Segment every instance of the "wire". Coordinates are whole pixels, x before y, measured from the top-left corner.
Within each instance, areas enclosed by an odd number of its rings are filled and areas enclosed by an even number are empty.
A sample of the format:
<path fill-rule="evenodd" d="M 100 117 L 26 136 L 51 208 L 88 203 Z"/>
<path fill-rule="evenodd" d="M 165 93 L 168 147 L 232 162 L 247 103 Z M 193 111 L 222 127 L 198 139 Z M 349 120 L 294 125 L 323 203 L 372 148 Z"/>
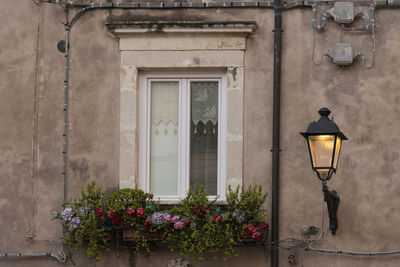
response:
<path fill-rule="evenodd" d="M 375 62 L 375 8 L 374 4 L 371 4 L 370 7 L 370 25 L 372 42 L 372 60 L 370 66 L 366 65 L 366 58 L 364 54 L 362 52 L 361 55 L 362 59 L 363 67 L 368 70 L 372 68 L 374 66 Z"/>
<path fill-rule="evenodd" d="M 377 256 L 384 256 L 391 255 L 400 254 L 400 250 L 391 251 L 377 252 L 360 252 L 341 250 L 336 250 L 320 249 L 316 249 L 310 246 L 311 247 L 306 248 L 305 251 L 309 251 L 314 252 L 332 254 L 339 254 L 355 256 L 368 256 L 372 257 Z"/>
<path fill-rule="evenodd" d="M 18 258 L 27 257 L 50 257 L 55 259 L 59 262 L 61 263 L 65 263 L 66 261 L 66 256 L 64 252 L 62 251 L 61 250 L 58 254 L 48 253 L 49 252 L 45 253 L 0 253 L 0 258 L 15 257 L 20 257 Z"/>
<path fill-rule="evenodd" d="M 326 53 L 321 56 L 320 61 L 321 62 L 317 63 L 315 61 L 315 46 L 316 42 L 315 31 L 313 28 L 313 41 L 312 58 L 312 63 L 316 66 L 320 66 L 322 64 L 324 56 L 329 56 Z"/>
<path fill-rule="evenodd" d="M 341 255 L 370 257 L 381 256 L 386 256 L 400 254 L 400 250 L 387 251 L 375 252 L 362 252 L 346 250 L 340 250 L 322 249 L 314 248 L 313 244 L 321 240 L 324 232 L 323 230 L 325 213 L 325 209 L 323 204 L 322 212 L 321 227 L 316 227 L 320 232 L 319 236 L 315 239 L 302 239 L 292 238 L 292 237 L 281 240 L 274 244 L 269 245 L 268 248 L 271 250 L 281 249 L 282 250 L 300 252 L 310 252 L 317 253 L 332 254 Z M 303 263 L 300 264 L 303 266 Z"/>

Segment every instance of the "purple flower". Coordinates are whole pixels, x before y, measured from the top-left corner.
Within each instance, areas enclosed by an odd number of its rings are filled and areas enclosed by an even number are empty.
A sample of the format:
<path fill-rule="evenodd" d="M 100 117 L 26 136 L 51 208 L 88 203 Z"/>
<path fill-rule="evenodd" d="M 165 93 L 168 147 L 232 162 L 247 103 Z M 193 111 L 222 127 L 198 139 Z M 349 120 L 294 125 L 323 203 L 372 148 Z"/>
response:
<path fill-rule="evenodd" d="M 64 209 L 64 210 L 61 215 L 64 221 L 68 221 L 66 222 L 70 221 L 73 216 L 73 212 L 72 208 L 69 207 L 69 208 Z"/>
<path fill-rule="evenodd" d="M 75 229 L 81 225 L 81 221 L 79 217 L 75 217 L 71 219 L 69 223 L 70 226 L 74 229 Z"/>
<path fill-rule="evenodd" d="M 157 226 L 158 226 L 164 223 L 165 222 L 165 218 L 164 213 L 156 212 L 147 218 L 151 221 L 152 225 Z"/>
<path fill-rule="evenodd" d="M 243 212 L 239 210 L 235 210 L 233 213 L 233 217 L 237 217 L 236 218 L 238 222 L 243 222 L 245 220 L 244 216 L 244 212 Z"/>
<path fill-rule="evenodd" d="M 183 228 L 185 223 L 183 221 L 179 221 L 174 223 L 174 228 L 177 230 L 179 230 Z"/>
<path fill-rule="evenodd" d="M 81 207 L 79 208 L 79 212 L 82 214 L 88 214 L 89 210 L 89 207 L 87 206 L 83 207 Z"/>

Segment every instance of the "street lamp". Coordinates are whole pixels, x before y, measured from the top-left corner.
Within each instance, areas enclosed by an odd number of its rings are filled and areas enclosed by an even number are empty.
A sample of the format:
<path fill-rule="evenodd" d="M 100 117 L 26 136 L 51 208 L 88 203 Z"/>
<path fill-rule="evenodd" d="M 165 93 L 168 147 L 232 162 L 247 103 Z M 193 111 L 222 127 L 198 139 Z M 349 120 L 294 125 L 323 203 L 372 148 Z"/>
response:
<path fill-rule="evenodd" d="M 318 111 L 321 117 L 317 122 L 311 122 L 308 127 L 306 132 L 301 133 L 302 136 L 307 139 L 312 168 L 316 173 L 318 178 L 323 181 L 323 185 L 324 199 L 327 203 L 330 221 L 330 229 L 333 235 L 335 234 L 338 226 L 337 221 L 337 214 L 336 214 L 340 199 L 335 190 L 329 191 L 326 181 L 330 179 L 333 173 L 336 173 L 338 162 L 342 141 L 348 138 L 342 133 L 337 125 L 328 117 L 331 112 L 328 108 L 322 108 Z"/>

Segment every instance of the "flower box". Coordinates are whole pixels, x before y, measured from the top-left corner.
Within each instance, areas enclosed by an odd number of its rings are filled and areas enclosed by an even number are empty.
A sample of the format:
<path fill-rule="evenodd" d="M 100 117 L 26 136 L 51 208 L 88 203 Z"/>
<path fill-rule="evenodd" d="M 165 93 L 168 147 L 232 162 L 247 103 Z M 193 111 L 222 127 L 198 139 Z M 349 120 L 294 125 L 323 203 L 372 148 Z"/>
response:
<path fill-rule="evenodd" d="M 142 232 L 132 228 L 125 228 L 127 229 L 123 229 L 122 232 L 123 241 L 136 241 L 136 240 L 139 235 L 143 235 L 145 236 L 147 240 L 153 241 L 157 241 L 162 240 L 162 234 L 159 232 Z"/>
<path fill-rule="evenodd" d="M 267 236 L 269 231 L 269 229 L 266 229 L 263 234 L 262 234 L 260 239 L 253 239 L 251 234 L 245 232 L 240 239 L 241 242 L 265 242 L 267 240 Z"/>

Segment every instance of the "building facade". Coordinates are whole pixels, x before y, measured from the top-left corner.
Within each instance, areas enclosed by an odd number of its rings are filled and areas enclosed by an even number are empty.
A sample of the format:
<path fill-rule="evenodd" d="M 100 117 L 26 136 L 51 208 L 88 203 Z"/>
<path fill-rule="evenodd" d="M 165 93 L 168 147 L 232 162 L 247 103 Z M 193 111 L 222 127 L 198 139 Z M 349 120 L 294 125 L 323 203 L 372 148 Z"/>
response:
<path fill-rule="evenodd" d="M 61 249 L 61 227 L 58 221 L 51 219 L 53 210 L 60 211 L 63 200 L 78 197 L 82 188 L 92 181 L 105 189 L 107 194 L 119 188 L 139 188 L 152 192 L 168 205 L 182 198 L 190 185 L 196 182 L 206 183 L 209 194 L 223 196 L 227 186 L 260 184 L 269 195 L 266 206 L 271 220 L 273 156 L 274 56 L 274 6 L 272 2 L 223 3 L 201 2 L 164 3 L 154 2 L 138 5 L 131 1 L 105 2 L 4 0 L 1 4 L 0 89 L 0 178 L 3 185 L 0 190 L 0 266 L 45 266 L 72 265 L 70 261 L 60 264 L 54 257 L 18 257 L 12 253 L 28 254 L 59 253 Z M 273 193 L 279 195 L 279 266 L 399 266 L 400 255 L 395 254 L 382 257 L 345 255 L 328 251 L 392 252 L 400 249 L 400 232 L 397 228 L 400 184 L 396 167 L 400 164 L 398 126 L 400 93 L 397 89 L 400 36 L 396 27 L 400 17 L 397 2 L 360 2 L 344 7 L 331 2 L 289 2 L 282 5 L 281 72 L 279 189 Z M 328 184 L 337 191 L 341 200 L 338 210 L 339 227 L 335 235 L 330 234 L 328 213 L 319 181 L 311 167 L 306 143 L 299 133 L 305 130 L 309 122 L 319 118 L 317 111 L 325 106 L 331 109 L 334 120 L 350 140 L 343 143 L 338 170 Z M 78 266 L 168 266 L 169 261 L 183 258 L 194 265 L 190 256 L 181 256 L 162 247 L 148 257 L 136 256 L 124 248 L 114 248 L 97 262 L 87 259 L 84 250 L 76 252 L 75 261 Z M 227 262 L 207 260 L 198 266 L 271 266 L 271 248 L 258 245 L 244 245 L 237 248 L 238 255 Z M 324 231 L 313 247 L 322 251 L 306 251 L 294 241 L 307 239 L 300 229 L 315 225 Z M 210 147 L 199 146 L 206 139 Z"/>

